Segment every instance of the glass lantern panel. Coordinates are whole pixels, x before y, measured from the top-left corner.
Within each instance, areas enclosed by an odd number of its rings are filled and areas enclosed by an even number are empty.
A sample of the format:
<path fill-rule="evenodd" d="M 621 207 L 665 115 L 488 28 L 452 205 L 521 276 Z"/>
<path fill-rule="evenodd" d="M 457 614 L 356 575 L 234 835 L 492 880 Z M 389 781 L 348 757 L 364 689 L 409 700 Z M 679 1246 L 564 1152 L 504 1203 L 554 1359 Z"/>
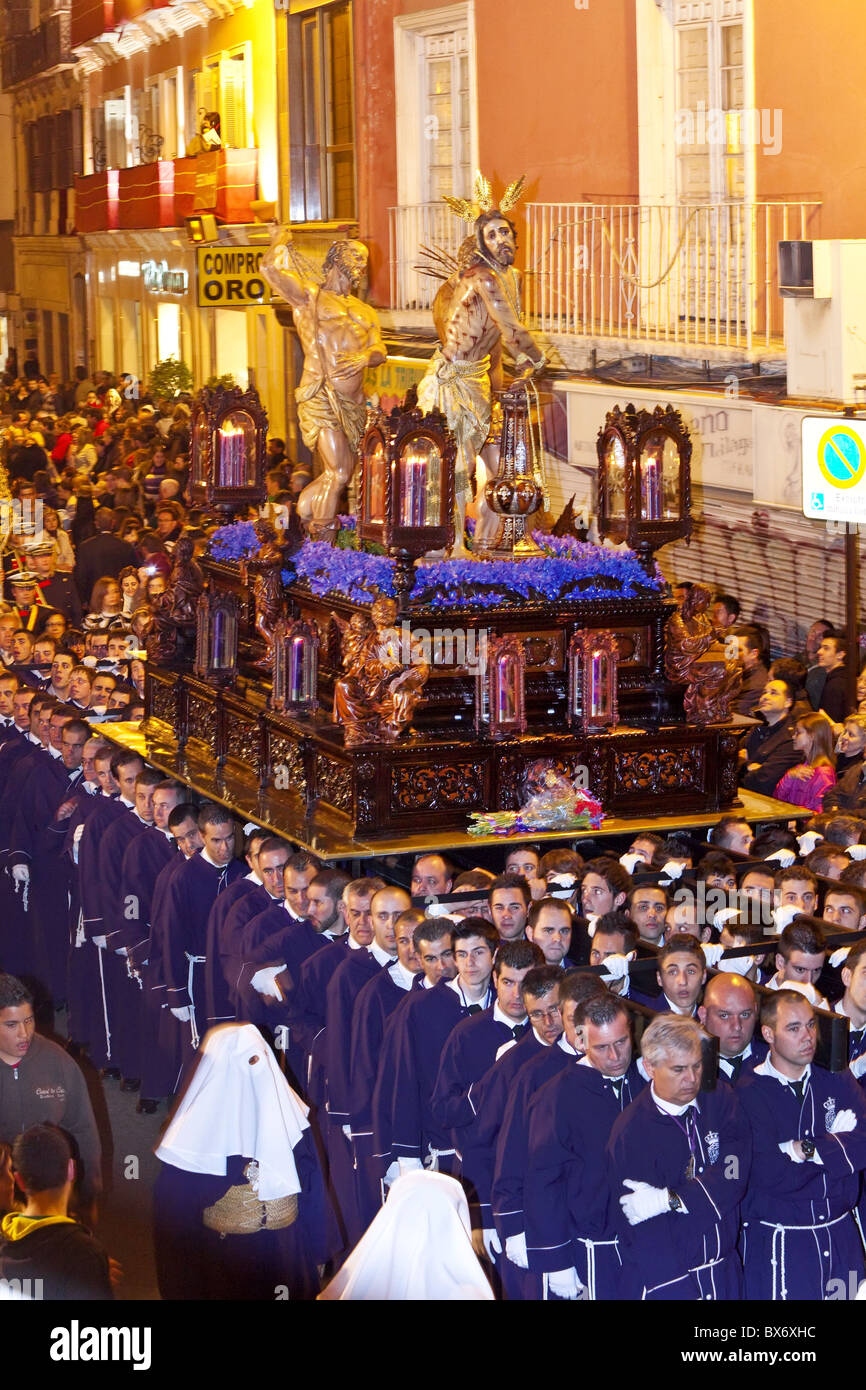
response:
<path fill-rule="evenodd" d="M 610 662 L 607 652 L 595 650 L 591 654 L 589 666 L 589 716 L 592 721 L 610 719 L 612 711 L 610 672 Z"/>
<path fill-rule="evenodd" d="M 612 517 L 624 517 L 626 513 L 625 473 L 626 461 L 625 447 L 620 435 L 614 434 L 607 439 L 604 455 L 607 479 L 607 516 Z"/>
<path fill-rule="evenodd" d="M 288 646 L 288 661 L 286 698 L 290 704 L 302 704 L 311 701 L 315 695 L 315 655 L 312 641 L 308 637 L 298 634 L 291 639 Z"/>
<path fill-rule="evenodd" d="M 205 483 L 205 463 L 206 417 L 204 412 L 200 410 L 195 415 L 192 428 L 191 449 L 191 465 L 190 482 L 195 483 Z"/>
<path fill-rule="evenodd" d="M 496 702 L 496 719 L 499 724 L 510 724 L 518 719 L 518 681 L 516 664 L 513 657 L 504 655 L 497 659 Z"/>
<path fill-rule="evenodd" d="M 221 420 L 219 427 L 215 432 L 214 444 L 217 463 L 215 481 L 217 487 L 229 489 L 249 487 L 255 483 L 255 456 L 256 432 L 254 420 L 246 411 L 232 411 Z"/>
<path fill-rule="evenodd" d="M 570 702 L 571 716 L 580 718 L 583 711 L 583 692 L 582 688 L 584 663 L 583 656 L 579 649 L 574 652 L 572 659 L 573 663 L 570 680 Z"/>
<path fill-rule="evenodd" d="M 680 464 L 679 453 L 675 440 L 663 431 L 653 431 L 647 438 L 642 449 L 639 462 L 640 480 L 641 520 L 678 520 L 681 515 L 680 488 Z"/>
<path fill-rule="evenodd" d="M 235 657 L 235 618 L 227 609 L 215 608 L 212 617 L 211 650 L 210 668 L 214 672 L 229 671 L 233 668 Z"/>
<path fill-rule="evenodd" d="M 385 513 L 386 462 L 384 445 L 381 439 L 377 439 L 367 456 L 366 477 L 366 490 L 364 502 L 364 521 L 383 524 Z"/>
<path fill-rule="evenodd" d="M 398 461 L 398 483 L 399 495 L 398 516 L 400 526 L 438 526 L 442 524 L 441 509 L 442 485 L 442 456 L 439 447 L 431 438 L 424 436 L 411 437 L 402 447 Z"/>

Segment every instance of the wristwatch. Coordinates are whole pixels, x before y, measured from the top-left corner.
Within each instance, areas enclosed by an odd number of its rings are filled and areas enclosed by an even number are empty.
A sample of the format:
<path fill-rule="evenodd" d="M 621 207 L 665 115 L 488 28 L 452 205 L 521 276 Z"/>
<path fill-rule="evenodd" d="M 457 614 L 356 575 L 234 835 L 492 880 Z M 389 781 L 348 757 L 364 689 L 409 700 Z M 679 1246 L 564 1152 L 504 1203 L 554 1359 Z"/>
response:
<path fill-rule="evenodd" d="M 813 1159 L 816 1149 L 816 1145 L 813 1139 L 802 1139 L 800 1142 L 802 1151 L 805 1159 L 809 1161 Z"/>
<path fill-rule="evenodd" d="M 668 1189 L 668 1207 L 671 1212 L 676 1212 L 681 1210 L 683 1205 L 682 1200 L 675 1191 Z"/>

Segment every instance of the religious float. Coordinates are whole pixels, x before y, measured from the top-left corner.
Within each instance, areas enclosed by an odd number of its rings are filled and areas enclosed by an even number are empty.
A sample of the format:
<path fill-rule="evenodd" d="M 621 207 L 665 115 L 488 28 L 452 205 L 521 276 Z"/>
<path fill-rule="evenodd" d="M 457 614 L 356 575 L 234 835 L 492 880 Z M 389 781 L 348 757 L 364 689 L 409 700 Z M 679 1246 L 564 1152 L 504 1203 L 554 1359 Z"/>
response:
<path fill-rule="evenodd" d="M 355 455 L 361 468 L 357 515 L 332 518 L 320 540 L 262 519 L 227 521 L 262 505 L 265 417 L 254 391 L 203 392 L 193 416 L 192 483 L 196 496 L 224 520 L 197 566 L 184 555 L 157 626 L 147 677 L 147 737 L 176 738 L 176 750 L 212 764 L 216 782 L 252 770 L 261 795 L 285 798 L 309 827 L 324 818 L 350 841 L 467 830 L 471 819 L 490 829 L 536 825 L 597 824 L 600 813 L 630 819 L 724 810 L 736 804 L 739 727 L 726 713 L 740 674 L 716 641 L 706 610 L 709 594 L 696 585 L 681 613 L 670 599 L 653 554 L 659 546 L 690 533 L 690 438 L 676 410 L 612 410 L 599 431 L 598 528 L 609 544 L 597 545 L 532 527 L 543 498 L 533 394 L 520 380 L 497 394 L 487 444 L 498 452 L 498 470 L 485 485 L 486 504 L 498 520 L 469 558 L 448 558 L 455 540 L 455 438 L 444 414 L 408 401 L 387 415 L 370 409 Z M 165 627 L 177 620 L 178 642 L 167 641 Z M 524 823 L 517 815 L 528 803 L 537 818 Z"/>

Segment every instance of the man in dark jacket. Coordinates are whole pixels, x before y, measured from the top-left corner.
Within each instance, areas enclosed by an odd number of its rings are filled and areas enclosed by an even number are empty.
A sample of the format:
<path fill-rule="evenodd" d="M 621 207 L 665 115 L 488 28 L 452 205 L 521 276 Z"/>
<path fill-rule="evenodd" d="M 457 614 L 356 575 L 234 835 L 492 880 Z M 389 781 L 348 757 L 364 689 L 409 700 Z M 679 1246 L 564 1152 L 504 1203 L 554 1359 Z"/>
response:
<path fill-rule="evenodd" d="M 130 566 L 137 567 L 139 562 L 133 546 L 113 535 L 114 513 L 110 508 L 100 507 L 95 514 L 96 535 L 82 542 L 79 548 L 74 574 L 77 589 L 83 603 L 88 604 L 95 581 L 105 576 L 116 578 L 124 567 Z"/>
<path fill-rule="evenodd" d="M 757 702 L 757 710 L 764 722 L 750 732 L 745 747 L 745 770 L 740 782 L 744 788 L 772 797 L 777 783 L 787 771 L 801 761 L 801 756 L 794 747 L 790 722 L 795 696 L 793 688 L 786 680 L 776 679 L 767 682 Z"/>
<path fill-rule="evenodd" d="M 826 678 L 817 709 L 826 713 L 831 720 L 838 724 L 842 723 L 849 710 L 849 701 L 847 691 L 847 673 L 845 664 L 847 653 L 845 637 L 837 635 L 824 637 L 818 651 L 818 664 L 826 671 Z"/>
<path fill-rule="evenodd" d="M 42 1300 L 109 1300 L 113 1298 L 108 1258 L 104 1250 L 82 1225 L 67 1214 L 75 1178 L 75 1163 L 70 1142 L 62 1130 L 52 1125 L 37 1124 L 17 1137 L 13 1150 L 13 1171 L 18 1185 L 24 1192 L 27 1204 L 22 1212 L 9 1212 L 0 1223 L 0 1277 L 23 1295 Z"/>

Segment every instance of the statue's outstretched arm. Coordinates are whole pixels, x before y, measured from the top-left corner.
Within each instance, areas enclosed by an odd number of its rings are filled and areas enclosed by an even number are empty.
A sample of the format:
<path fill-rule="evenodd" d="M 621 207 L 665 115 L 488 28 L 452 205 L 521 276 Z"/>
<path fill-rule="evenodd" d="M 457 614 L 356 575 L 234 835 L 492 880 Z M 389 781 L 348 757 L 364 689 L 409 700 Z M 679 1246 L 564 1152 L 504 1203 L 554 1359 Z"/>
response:
<path fill-rule="evenodd" d="M 292 254 L 288 247 L 291 240 L 291 231 L 285 229 L 279 232 L 263 256 L 260 268 L 261 275 L 271 287 L 294 308 L 301 308 L 307 303 L 308 289 L 299 273 L 292 266 Z"/>

